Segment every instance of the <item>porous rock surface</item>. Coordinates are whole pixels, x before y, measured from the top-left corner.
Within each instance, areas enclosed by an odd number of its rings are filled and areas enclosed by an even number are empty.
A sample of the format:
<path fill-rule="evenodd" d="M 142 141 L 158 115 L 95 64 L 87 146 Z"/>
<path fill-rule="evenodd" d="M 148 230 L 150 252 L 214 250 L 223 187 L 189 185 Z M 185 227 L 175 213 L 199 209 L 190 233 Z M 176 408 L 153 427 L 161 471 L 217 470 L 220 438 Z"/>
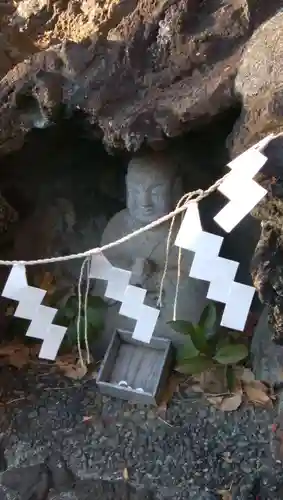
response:
<path fill-rule="evenodd" d="M 283 261 L 282 257 L 283 243 L 282 226 L 283 204 L 283 186 L 282 182 L 283 176 L 283 138 L 280 136 L 269 143 L 263 152 L 268 159 L 256 179 L 266 190 L 267 194 L 255 207 L 251 214 L 261 221 L 261 232 L 259 241 L 256 248 L 252 262 L 252 275 L 254 284 L 259 294 L 260 299 L 267 307 L 268 319 L 273 330 L 272 337 L 279 344 L 283 345 Z"/>
<path fill-rule="evenodd" d="M 275 15 L 281 5 L 280 0 L 220 0 L 141 0 L 107 1 L 21 0 L 13 4 L 13 12 L 6 16 L 5 30 L 17 30 L 33 43 L 29 58 L 22 52 L 21 63 L 11 59 L 11 68 L 0 82 L 0 143 L 2 153 L 20 146 L 23 134 L 33 126 L 45 126 L 57 119 L 62 112 L 68 114 L 79 107 L 84 113 L 94 136 L 102 137 L 106 146 L 125 148 L 134 152 L 145 142 L 155 145 L 163 141 L 164 136 L 173 137 L 209 121 L 222 110 L 230 108 L 242 100 L 246 103 L 246 86 L 241 84 L 242 80 L 254 78 L 248 67 L 253 66 L 254 73 L 275 75 L 268 69 L 270 64 L 269 51 L 280 60 L 280 39 L 281 13 Z M 251 101 L 256 108 L 269 105 L 256 90 Z M 263 51 L 255 63 L 251 48 L 259 46 Z M 269 18 L 267 28 L 262 28 L 249 43 L 253 32 Z M 241 71 L 235 93 L 234 80 L 240 66 Z M 248 64 L 240 61 L 243 51 L 249 44 L 244 57 Z M 264 42 L 267 31 L 270 36 L 266 49 Z M 232 143 L 239 140 L 236 132 Z M 247 129 L 254 125 L 248 120 Z M 255 135 L 248 130 L 248 137 Z"/>
<path fill-rule="evenodd" d="M 242 105 L 242 110 L 241 115 L 234 129 L 230 142 L 231 150 L 233 156 L 240 153 L 250 145 L 256 142 L 267 134 L 272 132 L 277 133 L 282 131 L 282 73 L 280 63 L 283 52 L 283 33 L 282 29 L 283 13 L 282 8 L 278 13 L 260 26 L 247 43 L 243 52 L 242 58 L 238 68 L 234 87 L 235 93 L 241 97 Z"/>

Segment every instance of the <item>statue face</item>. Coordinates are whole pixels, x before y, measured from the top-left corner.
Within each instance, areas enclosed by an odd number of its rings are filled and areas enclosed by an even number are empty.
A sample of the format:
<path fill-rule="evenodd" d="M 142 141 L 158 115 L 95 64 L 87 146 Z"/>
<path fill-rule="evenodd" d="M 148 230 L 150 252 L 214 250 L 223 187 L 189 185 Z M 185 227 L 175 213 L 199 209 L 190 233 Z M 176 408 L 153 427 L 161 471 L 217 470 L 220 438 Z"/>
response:
<path fill-rule="evenodd" d="M 149 168 L 140 168 L 139 170 L 136 166 L 129 170 L 127 177 L 127 206 L 130 214 L 133 219 L 142 223 L 147 224 L 163 216 L 172 210 L 173 201 L 172 198 L 172 179 L 162 171 L 156 172 Z"/>

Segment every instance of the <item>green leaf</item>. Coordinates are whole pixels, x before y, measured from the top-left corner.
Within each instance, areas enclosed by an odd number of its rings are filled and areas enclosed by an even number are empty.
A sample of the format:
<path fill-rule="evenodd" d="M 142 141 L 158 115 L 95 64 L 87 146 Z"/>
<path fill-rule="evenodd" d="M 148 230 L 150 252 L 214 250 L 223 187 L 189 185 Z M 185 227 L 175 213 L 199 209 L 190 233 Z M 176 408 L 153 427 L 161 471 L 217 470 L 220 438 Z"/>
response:
<path fill-rule="evenodd" d="M 88 307 L 87 312 L 87 322 L 94 328 L 98 330 L 101 330 L 103 327 L 103 315 L 101 310 L 92 307 Z"/>
<path fill-rule="evenodd" d="M 75 309 L 70 306 L 65 306 L 63 309 L 64 316 L 69 319 L 73 319 L 76 316 L 77 312 Z"/>
<path fill-rule="evenodd" d="M 230 345 L 230 341 L 229 336 L 225 336 L 227 337 L 221 338 L 217 343 L 216 348 L 217 352 L 220 348 L 225 347 L 228 345 Z"/>
<path fill-rule="evenodd" d="M 194 345 L 201 353 L 205 354 L 209 352 L 209 347 L 204 329 L 198 325 L 196 325 L 190 334 L 192 341 Z"/>
<path fill-rule="evenodd" d="M 62 326 L 68 326 L 70 322 L 70 319 L 73 319 L 75 315 L 74 313 L 72 316 L 73 317 L 68 317 L 66 313 L 66 307 L 63 307 L 58 310 L 55 316 L 54 321 L 57 325 L 57 323 Z"/>
<path fill-rule="evenodd" d="M 56 314 L 54 320 L 55 323 L 64 326 L 64 322 L 65 323 L 67 318 L 66 317 L 64 313 L 63 309 L 59 309 Z"/>
<path fill-rule="evenodd" d="M 76 296 L 74 295 L 73 295 L 69 297 L 66 303 L 66 307 L 73 310 L 75 312 L 77 312 L 78 306 L 78 300 Z"/>
<path fill-rule="evenodd" d="M 199 326 L 203 329 L 205 330 L 206 335 L 213 334 L 216 325 L 217 319 L 216 306 L 215 308 L 214 304 L 210 303 L 205 307 L 203 311 L 199 322 Z"/>
<path fill-rule="evenodd" d="M 65 287 L 54 291 L 54 293 L 52 293 L 51 300 L 51 305 L 55 307 L 60 309 L 65 307 L 65 305 L 68 301 L 71 295 L 70 294 L 70 289 L 69 287 Z"/>
<path fill-rule="evenodd" d="M 190 335 L 192 331 L 195 328 L 193 324 L 187 321 L 183 320 L 177 320 L 175 321 L 170 321 L 167 323 L 175 332 L 187 335 Z"/>
<path fill-rule="evenodd" d="M 185 361 L 183 364 L 176 367 L 175 370 L 183 374 L 191 374 L 189 375 L 197 374 L 201 373 L 210 369 L 214 366 L 213 362 L 211 359 L 207 358 L 204 356 L 200 355 Z"/>
<path fill-rule="evenodd" d="M 88 306 L 94 309 L 103 309 L 107 308 L 107 304 L 105 300 L 102 298 L 98 296 L 89 296 L 88 299 Z"/>
<path fill-rule="evenodd" d="M 239 340 L 240 336 L 241 338 L 242 332 L 236 331 L 235 331 L 229 331 L 227 335 L 234 340 Z"/>
<path fill-rule="evenodd" d="M 192 323 L 182 320 L 177 320 L 175 321 L 168 322 L 169 326 L 175 331 L 190 336 L 192 342 L 197 350 L 200 352 L 206 353 L 208 350 L 207 340 L 205 335 L 205 331 L 198 325 L 193 325 Z"/>
<path fill-rule="evenodd" d="M 199 352 L 194 345 L 190 336 L 188 336 L 184 345 L 179 348 L 178 353 L 178 359 L 181 361 L 185 361 L 185 360 L 193 358 L 199 355 Z"/>
<path fill-rule="evenodd" d="M 64 339 L 64 343 L 71 347 L 72 345 L 73 347 L 76 343 L 77 337 L 77 323 L 78 322 L 74 321 L 69 326 L 66 332 L 65 338 Z"/>
<path fill-rule="evenodd" d="M 230 365 L 235 364 L 241 361 L 247 357 L 248 355 L 248 350 L 246 346 L 242 344 L 232 344 L 219 348 L 214 357 L 214 358 L 218 363 L 226 365 Z"/>
<path fill-rule="evenodd" d="M 76 345 L 77 341 L 77 318 L 74 319 L 68 326 L 66 334 L 64 338 L 64 345 L 67 347 L 72 347 Z M 97 329 L 89 325 L 88 326 L 88 339 L 90 342 L 98 337 L 98 333 Z M 85 347 L 84 334 L 84 318 L 82 318 L 81 323 L 80 334 L 81 340 L 81 344 L 83 348 Z"/>

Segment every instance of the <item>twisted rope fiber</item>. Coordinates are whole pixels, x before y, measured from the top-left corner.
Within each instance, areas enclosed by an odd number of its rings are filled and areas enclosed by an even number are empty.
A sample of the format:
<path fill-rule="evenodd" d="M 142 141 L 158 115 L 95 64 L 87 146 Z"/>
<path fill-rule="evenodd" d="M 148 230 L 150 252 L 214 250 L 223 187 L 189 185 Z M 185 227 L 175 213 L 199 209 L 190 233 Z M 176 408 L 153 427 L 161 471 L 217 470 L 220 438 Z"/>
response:
<path fill-rule="evenodd" d="M 198 202 L 207 197 L 219 187 L 229 174 L 228 172 L 227 174 L 217 181 L 205 191 L 199 189 L 186 194 L 183 196 L 190 197 L 190 200 L 180 207 L 177 208 L 166 215 L 139 229 L 133 232 L 128 234 L 121 238 L 103 246 L 88 250 L 84 252 L 64 256 L 47 258 L 35 260 L 0 260 L 0 265 L 5 266 L 21 265 L 28 266 L 47 264 L 58 262 L 63 262 L 78 259 L 82 259 L 100 253 L 124 243 L 139 235 L 148 231 L 175 217 L 187 209 L 188 204 L 192 202 Z"/>
<path fill-rule="evenodd" d="M 89 274 L 90 268 L 90 255 L 84 259 L 81 267 L 78 285 L 78 311 L 76 325 L 76 340 L 79 359 L 81 367 L 85 369 L 91 362 L 90 357 L 90 352 L 88 338 L 88 334 L 87 325 L 88 319 L 87 315 L 88 309 L 88 301 L 90 282 L 90 278 Z M 83 306 L 84 318 L 84 335 L 86 354 L 86 360 L 84 360 L 83 353 L 81 345 L 81 332 L 82 310 L 82 301 L 83 297 L 82 292 L 82 288 L 83 278 L 85 267 L 87 267 L 87 280 Z"/>
<path fill-rule="evenodd" d="M 164 287 L 164 283 L 168 268 L 170 247 L 173 233 L 173 229 L 176 217 L 176 214 L 172 218 L 168 234 L 166 246 L 165 263 L 160 285 L 159 296 L 157 302 L 157 307 L 162 307 L 162 295 Z M 178 253 L 178 262 L 177 277 L 176 292 L 174 301 L 173 314 L 173 319 L 176 320 L 176 312 L 178 295 L 180 276 L 180 270 L 182 254 L 182 250 L 179 246 Z M 187 206 L 193 195 L 191 192 L 187 194 L 183 195 L 177 204 L 176 209 L 177 209 L 181 206 Z"/>
<path fill-rule="evenodd" d="M 169 237 L 167 243 L 167 251 L 170 246 L 170 238 L 175 220 L 176 216 L 186 210 L 189 203 L 193 202 L 199 202 L 217 190 L 231 172 L 229 172 L 218 180 L 206 190 L 199 189 L 185 194 L 179 201 L 176 208 L 168 214 L 133 232 L 128 234 L 121 238 L 103 246 L 88 250 L 84 252 L 64 256 L 47 258 L 35 260 L 0 260 L 0 265 L 6 266 L 21 265 L 28 266 L 46 264 L 58 262 L 63 262 L 78 259 L 86 258 L 100 253 L 124 243 L 139 235 L 152 229 L 173 218 L 173 220 L 169 230 Z M 254 145 L 253 148 L 260 151 L 268 145 L 273 140 L 283 135 L 283 131 L 275 135 L 271 134 L 269 135 L 263 146 L 259 144 Z M 179 260 L 181 257 L 179 254 Z M 160 302 L 161 297 L 159 297 Z"/>
<path fill-rule="evenodd" d="M 76 328 L 77 330 L 77 345 L 79 360 L 82 367 L 85 368 L 90 364 L 90 352 L 88 340 L 87 321 L 88 298 L 89 294 L 90 280 L 89 271 L 90 273 L 91 256 L 100 253 L 124 243 L 139 235 L 156 227 L 169 220 L 171 220 L 167 239 L 164 270 L 161 281 L 158 302 L 159 307 L 162 306 L 162 293 L 168 266 L 170 246 L 172 237 L 174 224 L 177 215 L 183 213 L 191 202 L 199 202 L 217 190 L 227 177 L 229 172 L 204 191 L 200 189 L 187 193 L 180 199 L 175 209 L 166 215 L 151 223 L 121 238 L 103 246 L 92 249 L 76 254 L 72 254 L 65 256 L 34 260 L 25 261 L 11 260 L 0 260 L 0 265 L 6 266 L 21 265 L 28 266 L 62 262 L 78 259 L 84 259 L 81 268 L 78 285 L 78 311 Z M 182 252 L 181 248 L 178 249 L 178 264 L 176 289 L 173 307 L 173 316 L 176 320 L 176 312 L 178 296 L 180 276 Z M 86 351 L 86 360 L 84 360 L 81 344 L 81 334 L 82 304 L 84 312 L 84 336 Z M 84 300 L 82 294 L 82 284 L 85 267 L 87 271 L 87 281 Z M 272 134 L 268 142 L 274 138 Z M 254 149 L 261 149 L 256 147 Z"/>
<path fill-rule="evenodd" d="M 91 256 L 102 252 L 108 249 L 119 245 L 151 229 L 160 225 L 168 220 L 172 219 L 168 236 L 166 252 L 166 261 L 160 289 L 160 297 L 161 299 L 163 285 L 166 274 L 168 263 L 168 258 L 172 233 L 174 223 L 177 215 L 185 210 L 192 198 L 196 196 L 194 200 L 197 203 L 215 191 L 224 180 L 228 174 L 227 174 L 217 181 L 205 191 L 200 189 L 184 195 L 178 203 L 176 209 L 168 214 L 153 222 L 109 244 L 76 254 L 58 257 L 25 261 L 9 260 L 0 260 L 0 265 L 6 266 L 21 265 L 28 266 L 68 261 L 78 259 L 84 259 L 81 266 L 80 274 L 78 284 L 78 311 L 76 325 L 76 341 L 80 366 L 85 369 L 90 363 L 90 352 L 88 339 L 87 318 L 88 302 L 90 279 L 89 273 L 90 271 L 90 260 Z M 84 359 L 81 343 L 82 305 L 84 313 L 84 336 L 86 352 L 86 359 Z M 82 285 L 85 268 L 87 269 L 87 283 L 84 298 L 82 292 Z M 178 282 L 179 280 L 179 272 L 181 256 L 181 250 L 179 250 L 178 267 Z M 178 283 L 176 289 L 176 294 L 175 298 L 174 311 L 176 311 L 178 288 Z M 185 203 L 181 206 L 182 202 Z"/>
<path fill-rule="evenodd" d="M 88 340 L 87 321 L 88 296 L 89 294 L 90 278 L 89 274 L 90 268 L 91 255 L 100 251 L 101 252 L 109 247 L 118 245 L 125 241 L 154 227 L 171 218 L 171 222 L 167 239 L 166 250 L 165 264 L 161 282 L 158 303 L 160 308 L 162 305 L 162 294 L 169 261 L 169 255 L 173 229 L 176 218 L 176 215 L 186 209 L 189 201 L 196 195 L 198 195 L 194 201 L 199 201 L 207 196 L 217 189 L 218 185 L 223 181 L 226 176 L 225 176 L 204 192 L 199 190 L 183 195 L 179 201 L 174 211 L 167 215 L 133 233 L 132 233 L 121 239 L 97 249 L 84 258 L 81 268 L 78 286 L 78 312 L 76 328 L 77 330 L 77 345 L 79 361 L 82 368 L 87 369 L 87 367 L 90 363 L 90 353 Z M 84 359 L 81 343 L 81 328 L 82 296 L 82 283 L 85 266 L 87 266 L 87 281 L 84 302 L 84 336 L 86 351 L 86 359 Z M 182 249 L 178 248 L 178 260 L 177 281 L 176 288 L 173 311 L 173 319 L 176 320 L 176 314 L 179 286 L 181 265 Z M 67 256 L 69 261 L 71 256 Z"/>

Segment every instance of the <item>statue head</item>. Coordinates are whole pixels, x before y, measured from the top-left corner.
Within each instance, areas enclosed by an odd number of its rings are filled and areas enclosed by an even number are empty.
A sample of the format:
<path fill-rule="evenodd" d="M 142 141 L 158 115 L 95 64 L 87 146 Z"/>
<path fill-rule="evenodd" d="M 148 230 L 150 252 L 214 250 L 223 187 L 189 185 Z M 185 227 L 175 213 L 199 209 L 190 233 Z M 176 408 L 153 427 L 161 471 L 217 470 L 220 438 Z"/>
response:
<path fill-rule="evenodd" d="M 173 162 L 168 160 L 166 153 L 154 152 L 147 155 L 133 157 L 129 163 L 126 179 L 127 195 L 127 208 L 132 219 L 143 224 L 147 224 L 165 215 L 173 209 L 182 195 L 181 182 L 177 174 L 177 167 Z"/>

